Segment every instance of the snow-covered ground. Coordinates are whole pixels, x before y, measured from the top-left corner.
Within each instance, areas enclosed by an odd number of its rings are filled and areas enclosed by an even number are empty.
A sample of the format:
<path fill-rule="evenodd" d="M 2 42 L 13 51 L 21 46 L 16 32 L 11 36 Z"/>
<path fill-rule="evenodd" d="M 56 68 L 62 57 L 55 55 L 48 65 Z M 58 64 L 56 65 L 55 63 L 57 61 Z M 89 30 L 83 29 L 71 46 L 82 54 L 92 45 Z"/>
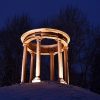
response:
<path fill-rule="evenodd" d="M 21 84 L 10 86 L 8 86 L 0 88 L 0 100 L 100 100 L 100 95 L 93 93 L 89 91 L 75 86 L 69 85 L 69 86 L 67 85 L 54 82 L 43 82 L 39 83 L 31 83 Z"/>

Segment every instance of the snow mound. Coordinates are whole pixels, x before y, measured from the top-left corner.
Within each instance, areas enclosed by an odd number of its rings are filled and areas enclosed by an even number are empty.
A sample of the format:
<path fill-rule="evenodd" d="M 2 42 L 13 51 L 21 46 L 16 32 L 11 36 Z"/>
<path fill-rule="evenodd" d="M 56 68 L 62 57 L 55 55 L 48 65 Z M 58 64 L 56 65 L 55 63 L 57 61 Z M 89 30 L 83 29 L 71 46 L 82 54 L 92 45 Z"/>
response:
<path fill-rule="evenodd" d="M 41 82 L 39 83 L 29 83 L 21 84 L 10 86 L 8 86 L 0 88 L 0 100 L 100 100 L 100 95 L 96 94 L 81 88 L 75 86 L 63 84 L 58 83 L 54 82 Z"/>

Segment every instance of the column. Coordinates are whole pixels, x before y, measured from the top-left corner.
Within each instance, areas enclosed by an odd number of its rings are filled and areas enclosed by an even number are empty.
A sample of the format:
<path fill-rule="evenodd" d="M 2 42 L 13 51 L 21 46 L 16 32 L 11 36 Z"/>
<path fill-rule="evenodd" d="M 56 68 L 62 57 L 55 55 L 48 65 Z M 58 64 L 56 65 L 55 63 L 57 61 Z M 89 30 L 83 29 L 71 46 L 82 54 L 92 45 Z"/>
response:
<path fill-rule="evenodd" d="M 69 74 L 68 61 L 68 54 L 67 50 L 68 52 L 68 47 L 65 47 L 64 50 L 64 78 L 68 85 L 69 83 Z"/>
<path fill-rule="evenodd" d="M 61 47 L 62 49 L 61 45 L 61 41 L 59 39 L 58 42 L 58 69 L 59 79 L 60 83 L 64 83 L 63 76 L 63 65 L 62 56 Z"/>
<path fill-rule="evenodd" d="M 50 53 L 50 80 L 54 80 L 54 53 Z"/>
<path fill-rule="evenodd" d="M 24 46 L 23 53 L 22 66 L 21 79 L 21 83 L 24 83 L 26 78 L 26 68 L 27 56 L 27 45 L 26 44 L 22 45 Z"/>
<path fill-rule="evenodd" d="M 33 70 L 34 60 L 34 54 L 35 53 L 31 52 L 31 56 L 30 67 L 30 78 L 29 82 L 32 82 L 33 76 L 33 72 L 34 68 Z"/>
<path fill-rule="evenodd" d="M 40 82 L 41 81 L 40 78 L 40 43 L 41 41 L 38 36 L 36 42 L 37 40 L 37 44 L 36 55 L 36 69 L 35 78 L 31 81 L 34 82 Z"/>

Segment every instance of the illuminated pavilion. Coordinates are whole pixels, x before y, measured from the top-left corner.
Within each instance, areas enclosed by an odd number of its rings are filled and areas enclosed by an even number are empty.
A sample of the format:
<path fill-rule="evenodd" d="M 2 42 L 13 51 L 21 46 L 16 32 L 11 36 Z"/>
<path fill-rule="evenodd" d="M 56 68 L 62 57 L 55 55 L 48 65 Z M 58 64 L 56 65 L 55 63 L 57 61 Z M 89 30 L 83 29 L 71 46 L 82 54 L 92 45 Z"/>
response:
<path fill-rule="evenodd" d="M 34 29 L 26 32 L 21 36 L 21 40 L 23 44 L 23 53 L 22 66 L 21 79 L 21 83 L 24 83 L 26 79 L 26 68 L 27 58 L 28 52 L 29 52 L 31 56 L 30 67 L 30 76 L 29 81 L 33 83 L 36 82 L 41 82 L 40 75 L 40 67 L 43 67 L 40 65 L 41 59 L 41 55 L 49 55 L 50 57 L 50 80 L 54 81 L 54 70 L 56 70 L 54 66 L 54 56 L 57 55 L 58 55 L 58 80 L 60 83 L 64 83 L 69 84 L 69 77 L 68 60 L 68 45 L 70 41 L 70 37 L 64 32 L 56 29 L 46 28 L 41 28 L 39 29 Z M 41 41 L 45 39 L 51 39 L 52 41 L 52 39 L 57 43 L 48 45 L 42 44 L 41 45 Z M 36 54 L 36 61 L 35 76 L 33 76 L 34 64 L 33 65 L 34 61 L 34 57 Z M 63 52 L 63 56 L 62 54 Z M 64 64 L 62 63 L 64 62 Z M 64 58 L 64 61 L 63 60 Z"/>

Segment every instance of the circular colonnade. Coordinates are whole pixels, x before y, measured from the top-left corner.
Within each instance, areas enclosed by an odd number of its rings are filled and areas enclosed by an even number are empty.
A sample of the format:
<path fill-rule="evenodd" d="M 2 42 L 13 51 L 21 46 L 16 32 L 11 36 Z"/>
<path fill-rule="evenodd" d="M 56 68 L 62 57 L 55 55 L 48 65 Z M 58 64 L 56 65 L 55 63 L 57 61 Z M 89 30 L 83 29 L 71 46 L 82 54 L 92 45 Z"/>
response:
<path fill-rule="evenodd" d="M 40 67 L 41 67 L 40 63 L 41 59 L 41 55 L 50 55 L 50 80 L 54 80 L 54 69 L 55 71 L 54 64 L 54 57 L 57 53 L 58 55 L 58 79 L 60 83 L 65 83 L 69 84 L 69 77 L 68 60 L 68 45 L 70 41 L 70 37 L 64 32 L 56 29 L 46 28 L 41 28 L 39 29 L 34 29 L 26 32 L 21 36 L 21 40 L 23 44 L 24 49 L 23 50 L 22 68 L 21 79 L 21 83 L 24 83 L 26 79 L 26 71 L 27 55 L 28 53 L 26 52 L 29 52 L 31 56 L 30 67 L 30 76 L 29 81 L 33 83 L 35 82 L 39 82 L 41 81 L 40 76 Z M 42 41 L 45 39 L 52 39 L 56 42 L 53 44 L 48 45 L 44 44 L 41 44 L 41 40 Z M 34 60 L 34 55 L 36 55 L 36 67 L 35 76 L 33 76 L 33 72 L 34 68 L 33 64 Z M 64 53 L 64 57 L 63 57 L 62 53 Z M 62 63 L 64 62 L 64 64 Z M 64 61 L 63 60 L 64 58 Z"/>

